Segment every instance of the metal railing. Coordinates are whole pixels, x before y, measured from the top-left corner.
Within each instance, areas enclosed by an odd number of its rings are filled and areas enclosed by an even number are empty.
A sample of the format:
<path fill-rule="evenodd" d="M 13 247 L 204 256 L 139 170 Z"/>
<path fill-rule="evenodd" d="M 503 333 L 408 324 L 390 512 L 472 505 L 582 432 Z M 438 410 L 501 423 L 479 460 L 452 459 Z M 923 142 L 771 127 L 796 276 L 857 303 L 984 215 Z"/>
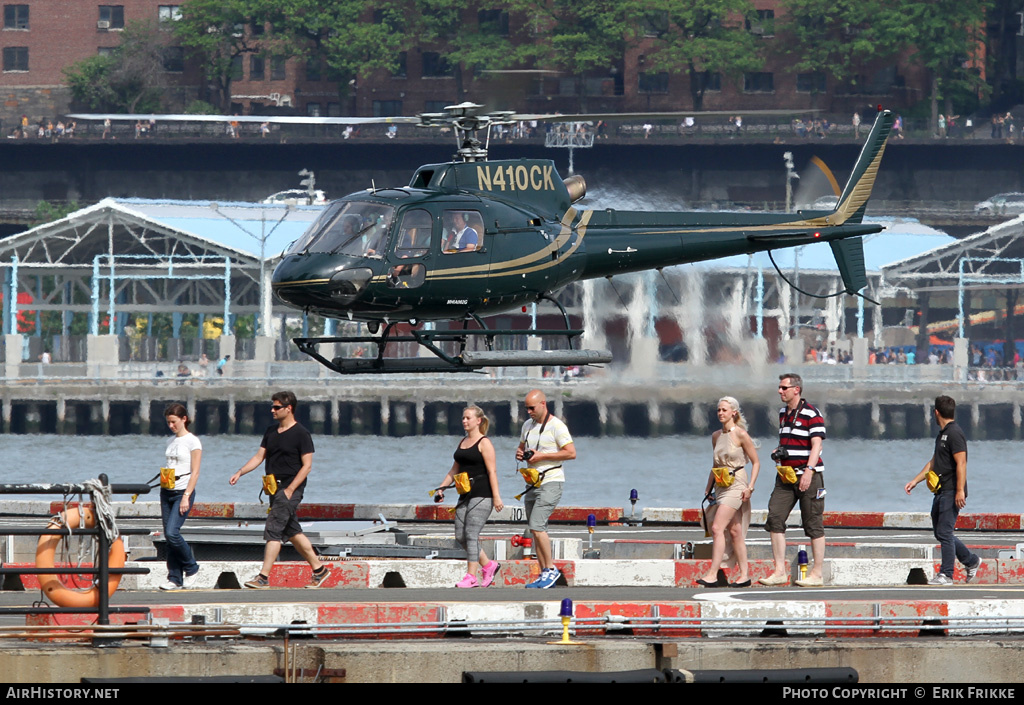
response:
<path fill-rule="evenodd" d="M 149 568 L 111 568 L 109 564 L 110 541 L 102 527 L 73 529 L 76 536 L 95 536 L 97 540 L 96 559 L 93 567 L 15 568 L 0 567 L 0 575 L 14 574 L 59 575 L 96 575 L 98 607 L 44 607 L 34 605 L 28 608 L 14 607 L 0 607 L 0 614 L 8 615 L 25 614 L 97 614 L 97 625 L 110 625 L 110 613 L 149 613 L 149 607 L 110 607 L 107 587 L 109 576 L 127 574 L 149 574 Z M 93 487 L 85 484 L 1 484 L 0 495 L 13 494 L 53 494 L 68 497 L 90 495 L 95 500 Z M 27 536 L 69 535 L 68 529 L 58 528 L 32 528 L 9 526 L 0 526 L 0 536 Z M 101 486 L 110 490 L 111 494 L 149 494 L 150 486 L 145 484 L 120 484 L 110 485 L 106 474 L 101 474 L 98 479 Z M 120 535 L 145 535 L 150 533 L 148 529 L 120 529 Z"/>

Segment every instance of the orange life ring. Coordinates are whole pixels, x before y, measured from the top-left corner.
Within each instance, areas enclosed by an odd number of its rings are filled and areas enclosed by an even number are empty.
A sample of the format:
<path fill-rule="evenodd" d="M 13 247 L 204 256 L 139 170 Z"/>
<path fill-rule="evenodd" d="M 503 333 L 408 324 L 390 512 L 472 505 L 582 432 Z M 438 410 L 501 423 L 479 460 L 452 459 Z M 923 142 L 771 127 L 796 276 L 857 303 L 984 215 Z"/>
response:
<path fill-rule="evenodd" d="M 85 591 L 73 590 L 64 586 L 56 574 L 39 575 L 40 587 L 44 595 L 56 605 L 64 607 L 99 607 L 99 593 L 96 585 Z M 44 535 L 39 538 L 36 554 L 36 568 L 53 568 L 55 551 L 62 535 Z M 49 529 L 69 527 L 77 528 L 80 522 L 79 508 L 71 507 L 61 514 L 62 520 L 54 519 L 47 525 Z M 123 568 L 127 559 L 122 539 L 118 538 L 110 547 L 109 556 L 109 568 Z M 121 579 L 121 574 L 111 574 L 108 579 L 108 596 L 114 595 Z M 88 508 L 83 508 L 85 526 L 92 529 L 96 523 L 93 511 Z M 69 569 L 69 573 L 73 573 L 75 569 Z"/>

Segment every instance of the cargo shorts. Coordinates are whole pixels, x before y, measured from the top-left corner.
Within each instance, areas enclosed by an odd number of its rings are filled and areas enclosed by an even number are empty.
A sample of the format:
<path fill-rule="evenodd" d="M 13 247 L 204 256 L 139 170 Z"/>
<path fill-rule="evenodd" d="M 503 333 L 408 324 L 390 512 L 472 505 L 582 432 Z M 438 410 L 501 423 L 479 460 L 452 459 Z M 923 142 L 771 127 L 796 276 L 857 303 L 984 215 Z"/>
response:
<path fill-rule="evenodd" d="M 303 488 L 296 490 L 289 501 L 285 495 L 282 487 L 270 498 L 270 509 L 267 519 L 263 536 L 264 541 L 273 541 L 286 542 L 293 536 L 302 533 L 302 529 L 297 517 L 298 508 L 303 496 Z"/>
<path fill-rule="evenodd" d="M 532 532 L 547 532 L 549 519 L 561 498 L 564 485 L 562 481 L 543 483 L 540 487 L 533 487 L 525 494 L 524 503 L 527 517 L 528 529 Z"/>

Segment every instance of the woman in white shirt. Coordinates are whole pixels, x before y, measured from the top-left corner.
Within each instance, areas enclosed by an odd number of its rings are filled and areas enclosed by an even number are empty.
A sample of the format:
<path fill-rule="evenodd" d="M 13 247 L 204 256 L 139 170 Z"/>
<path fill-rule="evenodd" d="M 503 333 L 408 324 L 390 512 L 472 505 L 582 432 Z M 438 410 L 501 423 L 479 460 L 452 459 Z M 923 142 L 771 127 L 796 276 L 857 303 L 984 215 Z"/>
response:
<path fill-rule="evenodd" d="M 165 417 L 169 428 L 174 434 L 167 444 L 165 468 L 173 469 L 173 476 L 168 472 L 162 472 L 160 497 L 161 501 L 161 513 L 167 549 L 168 580 L 159 586 L 161 590 L 180 590 L 194 587 L 198 577 L 199 567 L 188 544 L 181 536 L 180 530 L 195 501 L 195 490 L 200 470 L 202 446 L 198 438 L 189 431 L 190 420 L 183 404 L 174 403 L 165 408 Z"/>

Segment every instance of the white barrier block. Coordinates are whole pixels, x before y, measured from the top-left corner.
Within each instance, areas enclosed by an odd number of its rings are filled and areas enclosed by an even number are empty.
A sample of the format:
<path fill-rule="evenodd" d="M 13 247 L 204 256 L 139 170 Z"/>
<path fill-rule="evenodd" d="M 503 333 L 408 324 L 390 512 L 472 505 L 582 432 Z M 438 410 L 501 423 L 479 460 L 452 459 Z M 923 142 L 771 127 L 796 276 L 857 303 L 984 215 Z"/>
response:
<path fill-rule="evenodd" d="M 932 526 L 930 513 L 924 512 L 886 512 L 883 516 L 883 528 L 931 529 Z"/>
<path fill-rule="evenodd" d="M 221 574 L 230 571 L 236 575 L 239 585 L 256 576 L 262 568 L 262 561 L 201 561 L 195 589 L 208 590 L 215 589 Z M 126 562 L 126 567 L 141 567 L 150 569 L 149 575 L 124 575 L 120 584 L 120 589 L 129 590 L 158 590 L 160 585 L 168 580 L 166 562 L 160 561 L 130 562 Z"/>
<path fill-rule="evenodd" d="M 595 587 L 619 586 L 630 587 L 675 587 L 675 562 L 670 560 L 647 559 L 633 560 L 602 560 L 595 561 L 581 561 L 576 563 L 574 585 L 578 587 L 590 586 Z"/>
<path fill-rule="evenodd" d="M 928 578 L 934 574 L 934 562 L 930 559 L 900 558 L 889 558 L 882 560 L 867 558 L 826 558 L 823 570 L 824 584 L 831 586 L 879 586 L 906 585 L 911 568 L 922 568 Z"/>
<path fill-rule="evenodd" d="M 707 629 L 703 632 L 706 637 L 757 636 L 768 626 L 769 621 L 784 622 L 780 625 L 771 625 L 772 627 L 785 629 L 790 636 L 798 635 L 803 636 L 819 635 L 824 633 L 824 627 L 806 627 L 801 623 L 785 624 L 785 619 L 824 619 L 826 615 L 826 605 L 822 602 L 786 601 L 772 602 L 720 601 L 710 600 L 701 602 L 701 618 L 709 620 L 744 620 L 744 626 Z"/>
<path fill-rule="evenodd" d="M 378 560 L 368 561 L 369 571 L 368 587 L 373 588 L 382 587 L 387 574 L 393 572 L 398 574 L 407 588 L 438 588 L 453 587 L 466 573 L 466 562 L 459 560 L 441 560 L 433 559 L 420 561 Z"/>
<path fill-rule="evenodd" d="M 642 509 L 641 516 L 642 521 L 647 522 L 666 522 L 677 523 L 682 521 L 682 514 L 683 510 L 679 508 L 663 508 L 647 507 Z"/>
<path fill-rule="evenodd" d="M 1024 600 L 968 600 L 951 600 L 947 602 L 947 612 L 949 619 L 948 636 L 966 636 L 982 634 L 1005 633 L 1008 626 L 1019 628 L 1024 625 L 1024 620 L 1020 619 L 1024 614 Z M 971 622 L 971 618 L 983 617 L 990 618 L 1002 616 L 1019 618 L 1014 620 L 986 620 L 982 622 Z"/>
<path fill-rule="evenodd" d="M 447 615 L 450 622 L 459 620 L 469 622 L 479 621 L 496 622 L 520 622 L 526 619 L 524 605 L 520 603 L 491 603 L 459 602 L 446 605 Z M 476 636 L 497 634 L 496 630 L 483 627 L 472 627 L 469 633 Z M 523 631 L 523 634 L 531 635 L 536 633 Z"/>

